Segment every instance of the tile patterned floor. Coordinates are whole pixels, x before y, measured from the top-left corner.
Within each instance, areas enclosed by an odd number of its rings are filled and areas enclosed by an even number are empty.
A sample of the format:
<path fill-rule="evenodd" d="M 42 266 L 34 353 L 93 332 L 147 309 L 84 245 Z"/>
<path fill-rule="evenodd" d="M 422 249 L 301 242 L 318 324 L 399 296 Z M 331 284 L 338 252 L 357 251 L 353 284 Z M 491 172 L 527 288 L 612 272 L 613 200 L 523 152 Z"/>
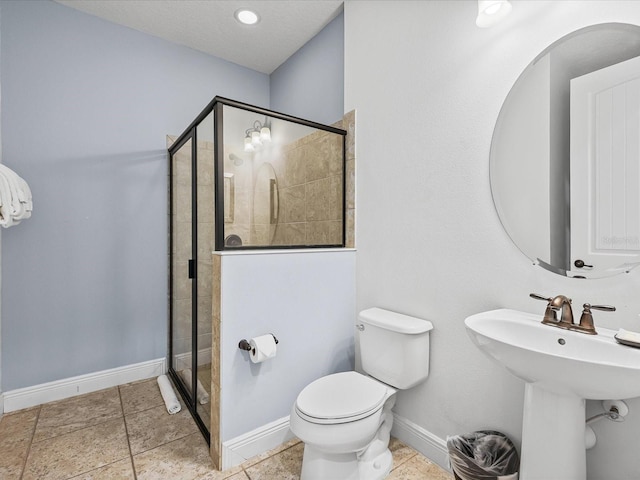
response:
<path fill-rule="evenodd" d="M 112 388 L 7 414 L 0 421 L 0 480 L 47 480 L 51 479 L 98 480 L 128 479 L 140 480 L 298 480 L 304 444 L 297 440 L 293 440 L 265 454 L 249 460 L 243 464 L 224 472 L 212 470 L 207 445 L 186 409 L 172 416 L 167 413 L 155 379 Z M 395 463 L 389 480 L 452 480 L 453 476 L 394 438 L 390 444 Z"/>

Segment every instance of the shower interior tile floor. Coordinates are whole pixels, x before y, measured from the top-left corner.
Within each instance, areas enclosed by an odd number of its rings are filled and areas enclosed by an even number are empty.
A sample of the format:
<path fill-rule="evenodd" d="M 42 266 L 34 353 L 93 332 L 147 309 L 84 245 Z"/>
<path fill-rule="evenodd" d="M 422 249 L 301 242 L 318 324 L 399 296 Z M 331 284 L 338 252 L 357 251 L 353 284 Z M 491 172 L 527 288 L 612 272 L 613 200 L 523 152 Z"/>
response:
<path fill-rule="evenodd" d="M 88 479 L 187 480 L 299 480 L 303 448 L 303 443 L 293 440 L 263 455 L 253 458 L 234 468 L 223 472 L 213 471 L 206 443 L 186 408 L 176 415 L 168 415 L 155 379 L 151 379 L 119 386 L 6 414 L 0 419 L 0 478 L 4 480 Z M 392 439 L 391 446 L 395 465 L 388 480 L 452 480 L 452 475 L 396 439 Z"/>

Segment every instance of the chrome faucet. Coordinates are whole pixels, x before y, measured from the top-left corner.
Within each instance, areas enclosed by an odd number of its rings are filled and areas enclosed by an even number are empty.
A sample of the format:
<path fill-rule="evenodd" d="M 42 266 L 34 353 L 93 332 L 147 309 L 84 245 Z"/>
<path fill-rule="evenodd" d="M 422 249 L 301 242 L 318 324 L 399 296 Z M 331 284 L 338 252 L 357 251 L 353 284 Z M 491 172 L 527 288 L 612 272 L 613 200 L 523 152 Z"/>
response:
<path fill-rule="evenodd" d="M 574 323 L 573 314 L 571 306 L 571 299 L 563 295 L 558 295 L 552 298 L 548 298 L 531 292 L 530 297 L 548 302 L 542 322 L 544 324 L 550 325 L 565 329 L 593 335 L 597 334 L 593 321 L 591 309 L 595 309 L 605 311 L 615 311 L 616 307 L 603 305 L 591 305 L 587 303 L 583 305 L 583 310 L 579 324 Z M 560 311 L 560 319 L 557 318 L 557 311 Z"/>

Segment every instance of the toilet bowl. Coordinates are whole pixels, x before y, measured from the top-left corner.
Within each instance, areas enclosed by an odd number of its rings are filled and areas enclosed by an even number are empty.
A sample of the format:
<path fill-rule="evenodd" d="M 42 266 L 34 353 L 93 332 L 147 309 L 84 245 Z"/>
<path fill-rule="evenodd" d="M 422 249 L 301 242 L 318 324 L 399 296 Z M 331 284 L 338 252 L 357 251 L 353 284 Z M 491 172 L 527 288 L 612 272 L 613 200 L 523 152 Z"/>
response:
<path fill-rule="evenodd" d="M 343 372 L 323 377 L 311 383 L 301 392 L 292 408 L 290 419 L 291 430 L 305 443 L 301 480 L 355 480 L 359 479 L 376 480 L 385 478 L 390 472 L 392 461 L 388 448 L 389 436 L 393 419 L 391 409 L 395 402 L 395 389 L 374 379 L 356 372 Z"/>
<path fill-rule="evenodd" d="M 305 445 L 301 476 L 301 480 L 381 480 L 387 477 L 392 467 L 392 456 L 388 448 L 393 418 L 392 410 L 397 389 L 407 389 L 425 380 L 428 374 L 429 358 L 429 332 L 433 327 L 431 322 L 377 308 L 360 311 L 358 328 L 363 374 L 354 371 L 331 374 L 314 381 L 302 390 L 291 409 L 290 429 Z"/>

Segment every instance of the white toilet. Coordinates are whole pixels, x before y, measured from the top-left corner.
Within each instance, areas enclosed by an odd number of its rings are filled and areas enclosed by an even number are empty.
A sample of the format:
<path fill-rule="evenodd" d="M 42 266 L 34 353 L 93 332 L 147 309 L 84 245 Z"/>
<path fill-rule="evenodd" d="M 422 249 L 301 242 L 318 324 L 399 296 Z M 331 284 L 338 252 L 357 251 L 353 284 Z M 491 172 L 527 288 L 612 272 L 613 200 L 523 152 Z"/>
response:
<path fill-rule="evenodd" d="M 290 414 L 290 427 L 293 433 L 305 443 L 301 480 L 381 480 L 388 476 L 392 466 L 392 457 L 388 447 L 393 418 L 392 410 L 397 389 L 408 389 L 425 380 L 428 375 L 429 363 L 429 333 L 433 328 L 432 322 L 377 308 L 370 308 L 359 313 L 358 322 L 361 364 L 368 376 L 355 372 L 343 372 L 326 376 L 312 382 L 298 396 Z"/>

